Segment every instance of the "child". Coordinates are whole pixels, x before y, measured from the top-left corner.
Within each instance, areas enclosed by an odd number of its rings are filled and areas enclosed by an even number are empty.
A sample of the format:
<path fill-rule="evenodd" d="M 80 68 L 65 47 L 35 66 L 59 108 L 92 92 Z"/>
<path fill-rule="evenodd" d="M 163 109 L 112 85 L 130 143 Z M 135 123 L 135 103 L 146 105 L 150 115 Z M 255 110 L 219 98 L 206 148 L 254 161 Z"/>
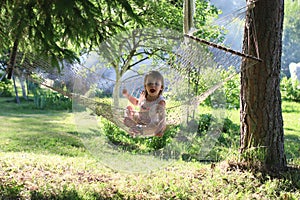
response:
<path fill-rule="evenodd" d="M 139 99 L 136 98 L 130 95 L 129 94 L 126 89 L 123 89 L 123 95 L 134 105 L 140 107 L 139 113 L 135 111 L 132 106 L 127 106 L 126 115 L 124 122 L 125 125 L 131 128 L 131 130 L 134 134 L 145 135 L 154 135 L 159 137 L 163 136 L 163 132 L 166 126 L 165 119 L 165 104 L 166 106 L 165 100 L 162 95 L 162 92 L 164 88 L 164 80 L 162 75 L 157 71 L 151 71 L 145 75 L 144 82 L 144 90 L 141 94 Z"/>

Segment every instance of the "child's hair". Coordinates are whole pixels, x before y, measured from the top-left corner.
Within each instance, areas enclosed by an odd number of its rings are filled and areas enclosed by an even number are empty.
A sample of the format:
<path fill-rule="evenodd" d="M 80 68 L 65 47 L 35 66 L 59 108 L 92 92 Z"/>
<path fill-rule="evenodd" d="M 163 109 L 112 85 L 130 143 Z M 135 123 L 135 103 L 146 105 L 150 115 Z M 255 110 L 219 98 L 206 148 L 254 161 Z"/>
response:
<path fill-rule="evenodd" d="M 160 90 L 159 95 L 161 95 L 164 88 L 164 79 L 160 72 L 156 71 L 151 71 L 147 73 L 144 78 L 144 85 L 146 85 L 146 81 L 149 76 L 150 76 L 157 79 L 161 81 L 162 85 L 162 89 Z M 145 89 L 144 93 L 145 91 L 145 97 L 149 96 L 148 95 L 148 93 Z"/>

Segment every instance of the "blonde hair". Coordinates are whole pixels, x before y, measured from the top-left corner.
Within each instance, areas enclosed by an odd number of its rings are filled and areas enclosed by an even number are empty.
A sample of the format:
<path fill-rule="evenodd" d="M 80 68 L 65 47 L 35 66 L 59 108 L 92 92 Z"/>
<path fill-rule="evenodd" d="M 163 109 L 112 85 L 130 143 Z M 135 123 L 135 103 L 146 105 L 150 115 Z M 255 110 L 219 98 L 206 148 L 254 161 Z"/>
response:
<path fill-rule="evenodd" d="M 162 85 L 162 87 L 159 93 L 159 95 L 161 95 L 164 88 L 164 79 L 160 72 L 156 71 L 150 71 L 145 75 L 144 80 L 144 85 L 145 87 L 146 83 L 148 77 L 152 77 L 161 81 Z M 148 93 L 145 89 L 144 93 L 145 91 L 145 97 L 147 97 Z"/>

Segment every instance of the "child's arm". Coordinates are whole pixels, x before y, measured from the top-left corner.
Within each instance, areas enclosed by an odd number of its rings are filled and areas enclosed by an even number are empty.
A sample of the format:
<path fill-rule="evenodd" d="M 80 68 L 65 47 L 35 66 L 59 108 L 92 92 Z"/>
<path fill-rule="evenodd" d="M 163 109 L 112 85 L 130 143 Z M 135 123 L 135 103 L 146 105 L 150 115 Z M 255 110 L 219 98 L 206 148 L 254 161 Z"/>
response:
<path fill-rule="evenodd" d="M 136 106 L 137 104 L 138 106 L 138 101 L 139 103 L 138 99 L 130 95 L 126 89 L 123 89 L 122 93 L 132 104 Z"/>
<path fill-rule="evenodd" d="M 160 119 L 154 134 L 156 135 L 154 136 L 162 137 L 166 128 L 166 119 L 165 108 L 166 104 L 165 101 L 161 101 L 158 103 L 159 107 L 158 111 L 159 113 L 159 119 Z"/>

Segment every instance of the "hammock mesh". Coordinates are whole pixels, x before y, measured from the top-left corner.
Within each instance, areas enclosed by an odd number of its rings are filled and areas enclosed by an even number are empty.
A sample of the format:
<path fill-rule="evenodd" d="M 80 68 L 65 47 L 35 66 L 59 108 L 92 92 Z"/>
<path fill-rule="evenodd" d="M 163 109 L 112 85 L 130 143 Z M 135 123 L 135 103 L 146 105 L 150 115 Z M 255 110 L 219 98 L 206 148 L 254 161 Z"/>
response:
<path fill-rule="evenodd" d="M 90 151 L 104 162 L 119 165 L 118 157 L 108 156 L 106 154 L 117 155 L 115 150 L 100 131 L 103 125 L 98 117 L 102 117 L 128 132 L 131 132 L 123 123 L 126 105 L 129 105 L 128 100 L 122 96 L 122 89 L 126 88 L 132 96 L 138 97 L 144 88 L 143 83 L 144 75 L 151 70 L 160 71 L 164 77 L 165 83 L 163 94 L 166 100 L 166 122 L 168 126 L 179 126 L 180 130 L 176 134 L 172 143 L 157 151 L 152 153 L 155 157 L 162 158 L 161 162 L 145 162 L 145 165 L 141 164 L 143 169 L 152 169 L 163 165 L 166 159 L 178 158 L 179 154 L 176 149 L 198 142 L 194 140 L 197 135 L 198 126 L 196 117 L 200 112 L 199 105 L 209 97 L 214 96 L 211 100 L 213 108 L 212 114 L 216 120 L 209 128 L 205 137 L 200 144 L 199 157 L 205 157 L 220 135 L 225 114 L 226 99 L 221 86 L 239 73 L 242 61 L 246 59 L 253 65 L 261 60 L 242 53 L 238 50 L 233 50 L 226 46 L 222 46 L 214 41 L 208 41 L 195 37 L 192 32 L 184 36 L 174 31 L 157 29 L 144 29 L 123 33 L 105 42 L 95 51 L 83 56 L 80 64 L 72 64 L 64 63 L 64 68 L 60 71 L 53 69 L 47 60 L 33 55 L 18 53 L 14 74 L 20 76 L 27 76 L 27 78 L 72 98 L 74 117 L 83 141 Z M 124 170 L 134 170 L 136 163 L 129 161 L 134 158 L 129 156 Z M 234 69 L 229 77 L 222 77 L 222 71 Z M 32 79 L 33 75 L 39 79 Z M 68 90 L 63 90 L 63 85 Z M 205 87 L 201 88 L 204 82 Z M 150 134 L 145 136 L 154 136 Z M 149 157 L 145 158 L 149 161 Z"/>

